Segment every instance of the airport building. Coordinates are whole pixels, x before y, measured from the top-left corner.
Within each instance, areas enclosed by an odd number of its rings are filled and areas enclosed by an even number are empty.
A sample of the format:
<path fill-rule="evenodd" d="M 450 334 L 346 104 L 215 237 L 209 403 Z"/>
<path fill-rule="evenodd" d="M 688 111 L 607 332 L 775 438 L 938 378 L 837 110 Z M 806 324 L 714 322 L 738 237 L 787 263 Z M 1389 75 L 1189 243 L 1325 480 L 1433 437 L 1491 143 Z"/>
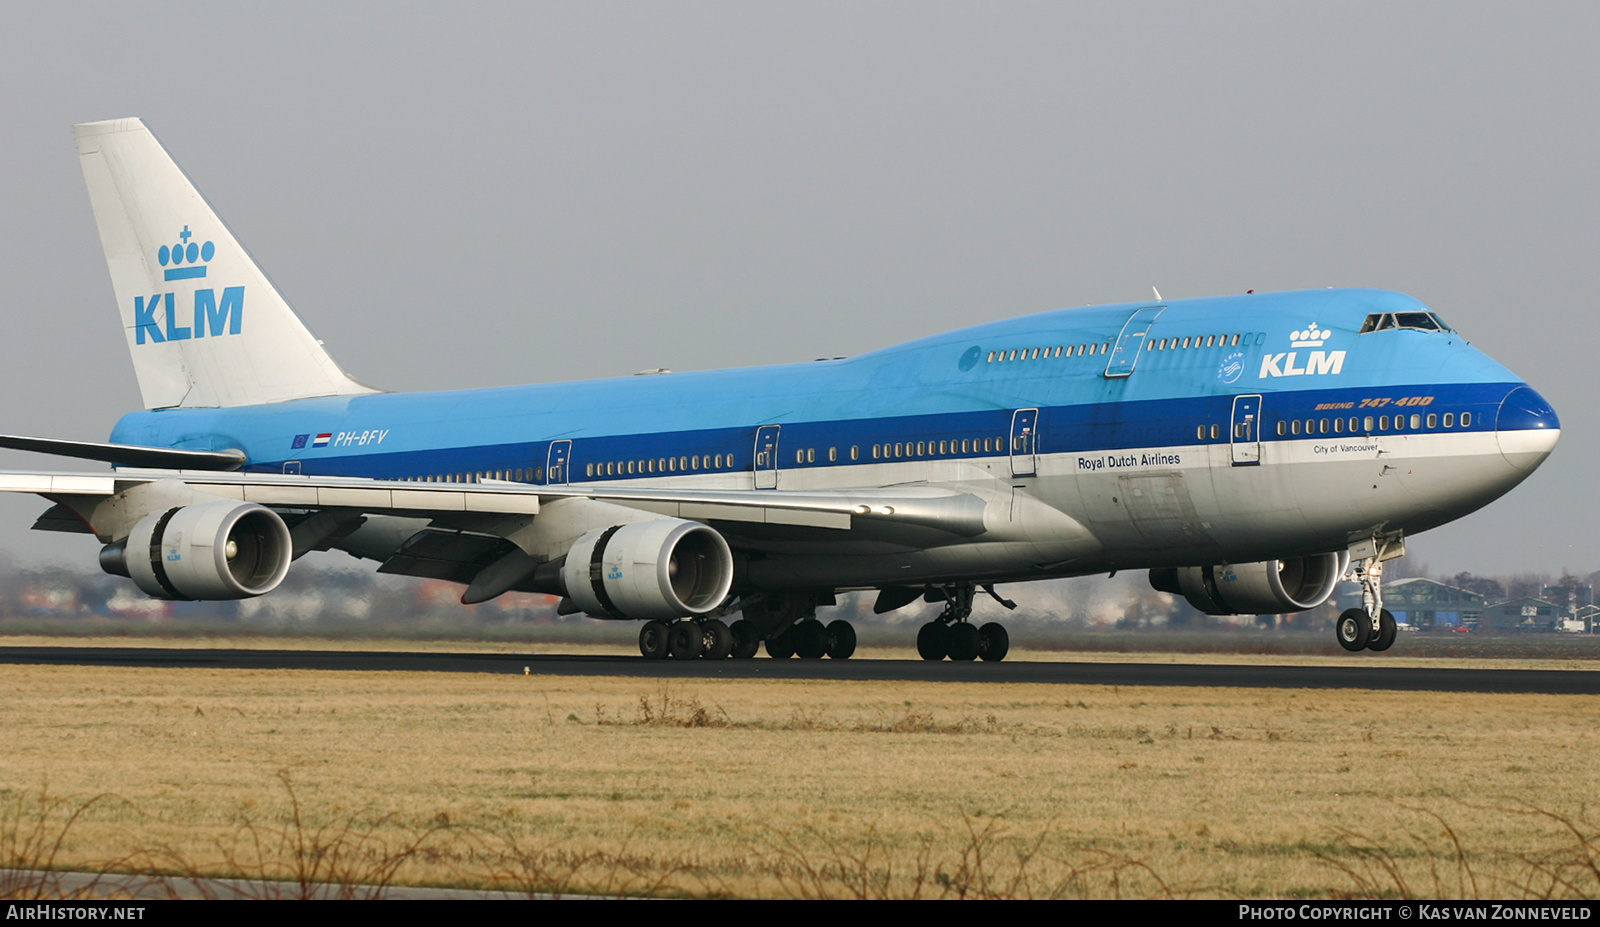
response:
<path fill-rule="evenodd" d="M 1475 592 L 1425 578 L 1407 578 L 1386 583 L 1383 590 L 1383 604 L 1394 616 L 1398 623 L 1407 624 L 1418 630 L 1449 630 L 1461 627 L 1472 628 L 1478 624 L 1486 605 L 1486 597 Z M 1359 592 L 1353 605 L 1359 606 Z"/>

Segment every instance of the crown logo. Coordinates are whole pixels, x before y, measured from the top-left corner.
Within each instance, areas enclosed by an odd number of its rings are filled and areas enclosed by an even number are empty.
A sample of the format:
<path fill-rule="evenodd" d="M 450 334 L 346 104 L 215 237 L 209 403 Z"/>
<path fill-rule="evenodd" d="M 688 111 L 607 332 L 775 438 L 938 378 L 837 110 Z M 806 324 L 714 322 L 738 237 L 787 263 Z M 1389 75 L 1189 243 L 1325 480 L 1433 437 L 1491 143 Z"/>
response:
<path fill-rule="evenodd" d="M 215 249 L 213 242 L 207 241 L 201 244 L 189 240 L 194 236 L 186 224 L 179 234 L 180 242 L 172 246 L 162 245 L 158 252 L 158 259 L 161 265 L 167 268 L 164 273 L 164 279 L 168 281 L 206 277 L 206 262 L 210 261 L 214 255 Z"/>
<path fill-rule="evenodd" d="M 1291 346 L 1295 348 L 1302 348 L 1321 347 L 1329 336 L 1328 332 L 1319 328 L 1314 321 L 1306 330 L 1291 333 Z"/>

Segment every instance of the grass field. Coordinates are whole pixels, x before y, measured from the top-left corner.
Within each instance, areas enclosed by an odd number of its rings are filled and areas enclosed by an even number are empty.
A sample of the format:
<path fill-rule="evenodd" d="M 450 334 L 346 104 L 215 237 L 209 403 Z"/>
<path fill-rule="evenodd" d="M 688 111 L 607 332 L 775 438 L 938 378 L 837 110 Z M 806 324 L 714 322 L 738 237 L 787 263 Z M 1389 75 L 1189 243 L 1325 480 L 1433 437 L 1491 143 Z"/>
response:
<path fill-rule="evenodd" d="M 1600 895 L 1594 773 L 1600 766 L 1600 696 L 1457 695 L 1385 692 L 707 680 L 665 686 L 633 678 L 5 666 L 0 672 L 6 707 L 0 773 L 0 864 L 160 869 L 173 872 L 615 893 L 797 897 L 1168 897 L 1564 897 Z"/>

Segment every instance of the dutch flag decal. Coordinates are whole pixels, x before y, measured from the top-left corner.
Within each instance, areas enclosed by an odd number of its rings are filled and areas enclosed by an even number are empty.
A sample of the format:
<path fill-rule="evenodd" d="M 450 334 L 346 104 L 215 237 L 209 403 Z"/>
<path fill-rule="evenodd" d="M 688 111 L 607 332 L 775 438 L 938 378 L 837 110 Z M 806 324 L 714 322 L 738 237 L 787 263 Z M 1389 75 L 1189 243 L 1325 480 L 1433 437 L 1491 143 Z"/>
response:
<path fill-rule="evenodd" d="M 313 442 L 313 447 L 324 447 L 328 445 L 331 439 L 332 435 L 331 433 L 321 433 L 316 436 Z"/>

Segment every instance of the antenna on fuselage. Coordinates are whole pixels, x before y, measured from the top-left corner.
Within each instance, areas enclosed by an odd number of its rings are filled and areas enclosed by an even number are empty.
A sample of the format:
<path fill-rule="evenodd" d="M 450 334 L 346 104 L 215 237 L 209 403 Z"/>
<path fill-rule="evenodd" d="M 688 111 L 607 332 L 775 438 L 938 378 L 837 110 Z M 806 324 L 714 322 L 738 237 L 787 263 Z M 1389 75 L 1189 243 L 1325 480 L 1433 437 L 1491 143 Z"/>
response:
<path fill-rule="evenodd" d="M 1152 286 L 1152 290 L 1154 294 L 1155 298 L 1157 302 L 1164 302 L 1164 299 L 1159 292 L 1159 290 L 1154 286 Z"/>

